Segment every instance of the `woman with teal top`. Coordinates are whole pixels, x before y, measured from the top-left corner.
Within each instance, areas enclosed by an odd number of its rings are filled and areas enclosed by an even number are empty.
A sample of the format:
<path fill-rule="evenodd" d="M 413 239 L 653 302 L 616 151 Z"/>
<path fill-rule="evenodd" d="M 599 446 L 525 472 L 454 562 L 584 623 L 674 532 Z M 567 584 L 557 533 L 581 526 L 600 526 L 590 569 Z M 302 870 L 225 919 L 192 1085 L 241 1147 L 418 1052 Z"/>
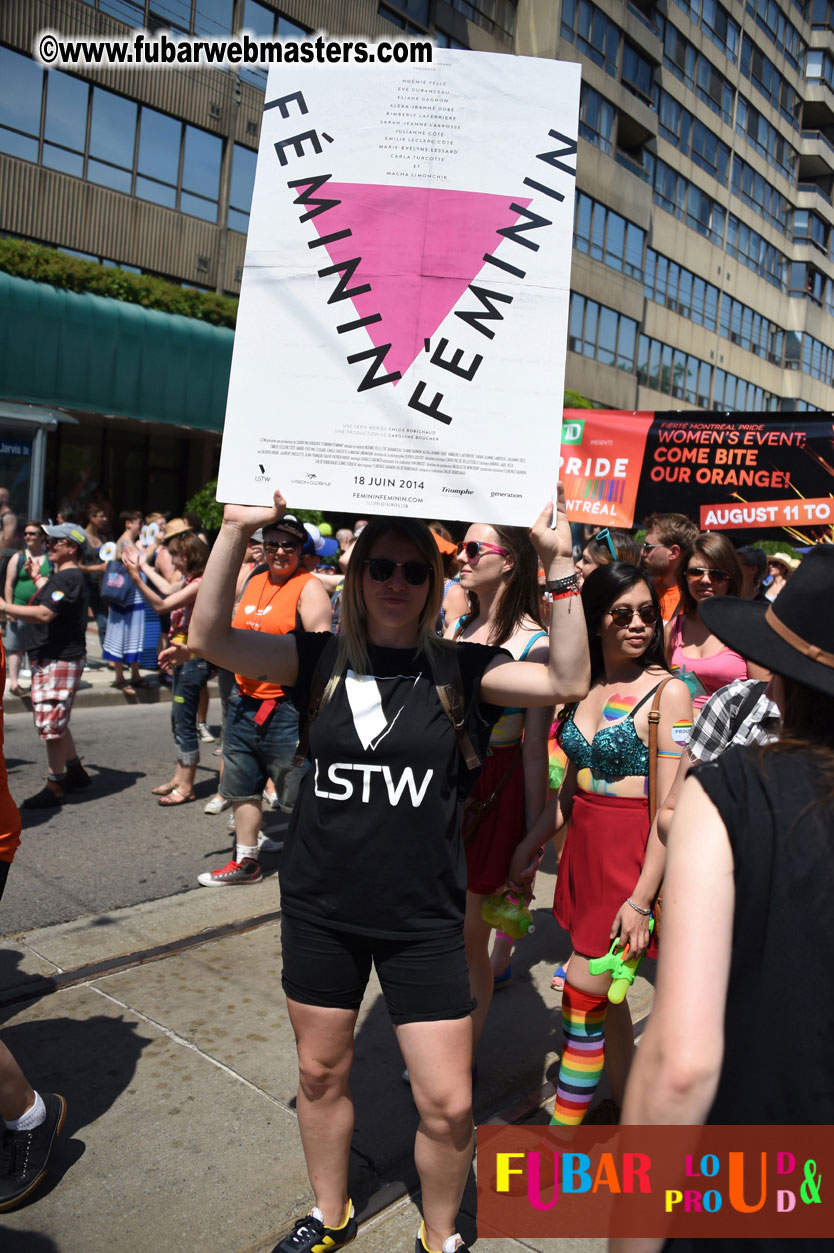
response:
<path fill-rule="evenodd" d="M 511 859 L 520 840 L 541 814 L 547 799 L 548 773 L 547 735 L 553 713 L 552 706 L 525 710 L 508 707 L 493 729 L 483 770 L 464 810 L 463 832 L 467 861 L 467 899 L 464 929 L 472 995 L 478 1004 L 472 1015 L 475 1048 L 483 1029 L 496 979 L 507 982 L 512 941 L 497 935 L 491 963 L 489 949 L 491 929 L 481 916 L 482 900 L 505 885 Z M 503 646 L 516 660 L 548 662 L 548 640 L 541 613 L 537 557 L 525 529 L 472 524 L 458 548 L 461 587 L 469 595 L 470 611 L 447 629 L 446 636 L 463 642 Z"/>
<path fill-rule="evenodd" d="M 608 1004 L 611 974 L 590 975 L 589 959 L 604 956 L 617 934 L 635 956 L 651 950 L 649 921 L 663 872 L 665 852 L 648 814 L 649 714 L 656 689 L 667 680 L 660 697 L 658 738 L 657 799 L 659 805 L 670 788 L 692 724 L 692 702 L 684 682 L 671 678 L 665 656 L 662 620 L 656 594 L 636 567 L 617 561 L 597 568 L 586 578 L 582 590 L 591 657 L 591 690 L 584 700 L 563 710 L 559 740 L 569 762 L 560 793 L 516 852 L 509 879 L 520 887 L 537 845 L 569 821 L 556 887 L 554 913 L 561 926 L 570 933 L 573 950 L 562 996 L 564 1042 L 553 1122 L 569 1125 L 581 1124 L 593 1097 L 605 1060 L 615 1102 L 620 1105 L 633 1052 L 633 1033 L 627 1004 Z"/>
<path fill-rule="evenodd" d="M 34 574 L 48 576 L 51 571 L 51 564 L 44 545 L 44 534 L 40 520 L 29 520 L 24 527 L 24 549 L 12 556 L 7 566 L 4 599 L 14 605 L 28 605 L 36 590 Z M 21 666 L 26 648 L 25 627 L 22 621 L 14 622 L 9 620 L 6 625 L 5 645 L 9 691 L 16 696 L 24 695 L 28 689 L 21 688 L 19 681 Z"/>

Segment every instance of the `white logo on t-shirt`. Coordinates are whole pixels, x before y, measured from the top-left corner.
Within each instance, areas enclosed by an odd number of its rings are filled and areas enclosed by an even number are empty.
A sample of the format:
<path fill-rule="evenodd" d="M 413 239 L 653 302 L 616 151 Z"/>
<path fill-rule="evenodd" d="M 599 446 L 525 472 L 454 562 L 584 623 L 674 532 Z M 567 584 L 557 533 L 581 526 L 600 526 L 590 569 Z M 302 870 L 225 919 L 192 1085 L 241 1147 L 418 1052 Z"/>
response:
<path fill-rule="evenodd" d="M 418 786 L 412 767 L 405 767 L 396 782 L 389 766 L 365 763 L 332 762 L 327 770 L 327 782 L 341 791 L 324 791 L 319 785 L 319 762 L 316 758 L 314 769 L 314 788 L 316 797 L 338 801 L 347 801 L 353 797 L 360 781 L 350 778 L 349 774 L 362 776 L 360 801 L 364 804 L 370 803 L 371 779 L 374 774 L 381 774 L 391 806 L 397 806 L 408 791 L 413 808 L 419 807 L 422 803 L 434 771 L 429 768 Z"/>
<path fill-rule="evenodd" d="M 380 742 L 393 728 L 402 711 L 404 705 L 399 708 L 389 720 L 383 709 L 381 692 L 376 677 L 369 675 L 358 675 L 349 668 L 345 677 L 345 687 L 353 719 L 354 726 L 363 748 L 375 750 Z M 415 676 L 413 687 L 418 681 Z"/>

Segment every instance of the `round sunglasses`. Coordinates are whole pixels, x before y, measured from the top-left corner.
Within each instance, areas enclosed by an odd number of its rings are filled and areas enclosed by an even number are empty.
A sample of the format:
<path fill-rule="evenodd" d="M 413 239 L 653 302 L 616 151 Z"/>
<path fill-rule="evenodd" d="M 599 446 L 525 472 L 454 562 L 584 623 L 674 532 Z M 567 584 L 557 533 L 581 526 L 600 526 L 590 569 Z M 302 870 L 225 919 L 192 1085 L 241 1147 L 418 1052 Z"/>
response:
<path fill-rule="evenodd" d="M 465 555 L 467 561 L 471 562 L 476 561 L 485 553 L 492 553 L 504 556 L 509 555 L 508 549 L 485 542 L 471 540 L 458 543 L 456 551 L 458 557 Z"/>
<path fill-rule="evenodd" d="M 391 579 L 398 568 L 402 568 L 404 577 L 407 583 L 412 586 L 422 586 L 430 576 L 431 568 L 428 563 L 413 560 L 402 562 L 396 562 L 392 559 L 381 557 L 365 559 L 365 565 L 372 580 L 383 584 Z"/>
<path fill-rule="evenodd" d="M 613 608 L 608 611 L 614 623 L 619 627 L 625 627 L 630 626 L 635 613 L 645 625 L 652 625 L 656 623 L 658 617 L 658 613 L 654 606 L 647 603 L 635 608 L 624 606 Z"/>

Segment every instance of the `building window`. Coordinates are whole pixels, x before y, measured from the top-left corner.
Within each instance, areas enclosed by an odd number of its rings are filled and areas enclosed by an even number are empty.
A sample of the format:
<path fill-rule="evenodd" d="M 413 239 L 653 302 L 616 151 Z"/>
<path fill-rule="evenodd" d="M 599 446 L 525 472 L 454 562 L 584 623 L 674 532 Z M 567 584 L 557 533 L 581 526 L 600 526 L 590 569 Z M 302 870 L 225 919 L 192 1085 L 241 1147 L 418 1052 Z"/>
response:
<path fill-rule="evenodd" d="M 803 70 L 807 48 L 798 31 L 784 14 L 775 0 L 746 0 L 746 11 L 755 18 L 757 24 L 793 68 L 801 74 Z"/>
<path fill-rule="evenodd" d="M 740 66 L 742 74 L 749 79 L 770 104 L 777 108 L 783 117 L 794 127 L 798 126 L 801 107 L 801 100 L 797 92 L 793 89 L 759 47 L 754 44 L 746 34 L 743 39 Z"/>
<path fill-rule="evenodd" d="M 234 0 L 195 0 L 193 15 L 193 33 L 211 36 L 230 35 L 232 28 Z"/>
<path fill-rule="evenodd" d="M 138 106 L 135 103 L 95 86 L 92 91 L 92 101 L 87 176 L 88 180 L 127 194 L 131 193 Z"/>
<path fill-rule="evenodd" d="M 645 232 L 634 224 L 582 192 L 578 192 L 576 200 L 574 235 L 574 248 L 613 268 L 638 279 L 642 277 Z"/>
<path fill-rule="evenodd" d="M 644 294 L 649 299 L 712 331 L 716 330 L 719 295 L 718 288 L 649 247 L 646 251 Z"/>
<path fill-rule="evenodd" d="M 743 411 L 752 412 L 775 411 L 780 407 L 778 398 L 752 382 L 729 374 L 720 369 L 716 369 L 713 403 L 713 408 L 729 411 Z"/>
<path fill-rule="evenodd" d="M 766 220 L 781 230 L 786 232 L 790 229 L 791 207 L 789 203 L 773 185 L 768 178 L 754 170 L 752 166 L 736 155 L 733 159 L 732 180 L 732 191 Z"/>
<path fill-rule="evenodd" d="M 186 124 L 182 176 L 182 188 L 180 202 L 181 210 L 215 223 L 217 218 L 222 148 L 222 142 L 220 138 Z"/>
<path fill-rule="evenodd" d="M 637 376 L 640 385 L 706 409 L 709 405 L 712 366 L 689 353 L 641 334 L 639 338 Z"/>
<path fill-rule="evenodd" d="M 627 43 L 624 42 L 622 64 L 621 81 L 636 95 L 652 106 L 653 65 Z"/>
<path fill-rule="evenodd" d="M 293 39 L 300 39 L 310 34 L 310 29 L 302 26 L 279 14 L 254 0 L 245 0 L 243 20 L 243 29 L 249 30 L 258 37 L 270 39 L 275 37 Z M 240 78 L 265 91 L 267 80 L 267 73 L 265 69 L 250 67 L 240 67 Z"/>
<path fill-rule="evenodd" d="M 759 313 L 725 293 L 722 297 L 719 327 L 720 335 L 763 359 L 777 365 L 782 365 L 782 354 L 785 341 L 785 332 Z"/>
<path fill-rule="evenodd" d="M 674 145 L 683 155 L 690 156 L 693 161 L 726 186 L 728 176 L 730 149 L 714 133 L 665 91 L 657 90 L 659 126 L 660 134 Z"/>
<path fill-rule="evenodd" d="M 182 124 L 174 119 L 155 110 L 143 106 L 141 110 L 137 167 L 136 196 L 170 208 L 176 208 L 179 176 Z"/>
<path fill-rule="evenodd" d="M 829 233 L 827 225 L 817 214 L 809 210 L 795 210 L 793 217 L 793 242 L 802 244 L 807 243 L 813 245 L 827 256 L 828 250 L 828 237 Z"/>
<path fill-rule="evenodd" d="M 784 175 L 793 183 L 795 179 L 798 165 L 798 154 L 791 144 L 740 94 L 737 101 L 736 124 L 736 132 L 741 135 L 759 152 L 773 162 Z"/>
<path fill-rule="evenodd" d="M 239 144 L 234 144 L 229 200 L 228 224 L 230 228 L 246 233 L 248 231 L 249 215 L 253 191 L 257 156 L 256 152 Z"/>
<path fill-rule="evenodd" d="M 451 0 L 452 6 L 470 20 L 487 30 L 508 45 L 512 45 L 515 31 L 517 0 Z"/>
<path fill-rule="evenodd" d="M 581 88 L 579 118 L 579 135 L 599 148 L 605 153 L 610 155 L 613 150 L 613 143 L 615 112 L 612 105 L 593 89 L 583 84 Z"/>
<path fill-rule="evenodd" d="M 571 292 L 570 301 L 568 348 L 572 351 L 627 372 L 633 372 L 637 325 L 636 321 L 575 292 Z"/>
<path fill-rule="evenodd" d="M 378 6 L 378 15 L 407 34 L 416 35 L 426 34 L 428 26 L 428 5 L 425 1 L 421 4 L 415 4 L 409 5 L 406 1 L 399 5 L 399 9 L 395 9 L 383 3 Z M 425 10 L 424 16 L 417 19 L 424 24 L 418 25 L 408 19 L 407 14 L 411 9 L 421 13 Z"/>
<path fill-rule="evenodd" d="M 0 149 L 54 170 L 214 222 L 218 220 L 220 175 L 223 141 L 217 136 L 151 109 L 58 70 L 43 71 L 34 62 L 0 47 Z"/>
<path fill-rule="evenodd" d="M 730 255 L 738 258 L 740 262 L 764 278 L 773 285 L 784 291 L 788 277 L 788 260 L 782 253 L 751 228 L 731 214 L 728 219 L 726 252 Z"/>
<path fill-rule="evenodd" d="M 88 85 L 80 80 L 55 71 L 49 71 L 46 76 L 46 98 L 42 158 L 42 163 L 47 167 L 81 178 L 84 174 L 84 157 L 86 146 L 90 89 Z"/>
<path fill-rule="evenodd" d="M 715 201 L 665 163 L 646 150 L 644 154 L 644 162 L 653 190 L 653 201 L 666 211 L 672 214 L 698 232 L 720 246 L 723 242 L 725 215 L 724 209 Z"/>
<path fill-rule="evenodd" d="M 564 0 L 562 7 L 561 30 L 562 37 L 572 43 L 592 61 L 612 77 L 617 77 L 620 39 L 620 28 L 589 0 Z"/>
<path fill-rule="evenodd" d="M 789 294 L 793 297 L 805 298 L 820 306 L 825 304 L 828 309 L 831 299 L 831 285 L 817 268 L 809 264 L 796 262 L 790 265 Z"/>

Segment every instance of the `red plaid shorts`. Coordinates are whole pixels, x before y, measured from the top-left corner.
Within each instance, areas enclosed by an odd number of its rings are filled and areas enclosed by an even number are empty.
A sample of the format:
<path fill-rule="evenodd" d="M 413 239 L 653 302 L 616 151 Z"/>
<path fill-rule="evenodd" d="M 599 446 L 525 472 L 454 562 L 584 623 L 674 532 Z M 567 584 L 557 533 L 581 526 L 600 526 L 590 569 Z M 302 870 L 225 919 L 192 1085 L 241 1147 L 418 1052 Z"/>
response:
<path fill-rule="evenodd" d="M 40 738 L 47 740 L 59 739 L 66 731 L 75 694 L 80 682 L 86 660 L 83 656 L 74 660 L 31 660 L 31 697 L 35 729 Z"/>

